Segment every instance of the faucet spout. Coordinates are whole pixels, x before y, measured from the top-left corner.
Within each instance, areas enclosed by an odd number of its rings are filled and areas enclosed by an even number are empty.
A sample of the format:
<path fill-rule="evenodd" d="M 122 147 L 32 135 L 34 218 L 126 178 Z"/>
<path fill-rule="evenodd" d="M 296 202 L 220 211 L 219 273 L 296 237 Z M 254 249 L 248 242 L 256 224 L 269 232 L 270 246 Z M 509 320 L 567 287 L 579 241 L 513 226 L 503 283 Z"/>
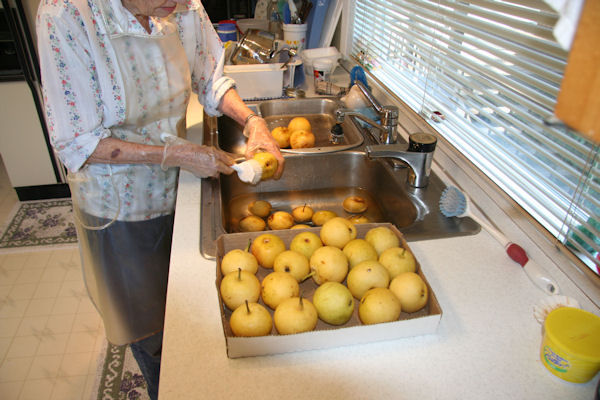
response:
<path fill-rule="evenodd" d="M 366 153 L 369 158 L 390 158 L 402 161 L 409 166 L 410 170 L 407 180 L 410 185 L 418 188 L 427 186 L 431 168 L 435 147 L 437 140 L 434 135 L 423 133 L 416 133 L 409 136 L 409 146 L 397 144 L 391 145 L 378 145 L 366 146 Z"/>

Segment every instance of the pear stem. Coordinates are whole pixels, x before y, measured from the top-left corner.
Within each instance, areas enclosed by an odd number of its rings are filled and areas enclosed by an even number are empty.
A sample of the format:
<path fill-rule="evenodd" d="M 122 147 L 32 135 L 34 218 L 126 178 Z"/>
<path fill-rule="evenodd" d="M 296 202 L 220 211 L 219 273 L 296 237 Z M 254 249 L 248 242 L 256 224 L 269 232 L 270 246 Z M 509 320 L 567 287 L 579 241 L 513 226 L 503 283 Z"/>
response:
<path fill-rule="evenodd" d="M 314 271 L 312 271 L 307 275 L 301 279 L 301 283 L 302 282 L 311 277 L 317 272 L 313 270 Z"/>
<path fill-rule="evenodd" d="M 246 252 L 249 252 L 251 246 L 252 240 L 250 239 L 248 239 L 248 243 L 245 249 Z"/>
<path fill-rule="evenodd" d="M 300 308 L 302 311 L 304 306 L 303 303 L 303 298 L 301 294 L 299 297 L 299 302 Z"/>
<path fill-rule="evenodd" d="M 248 314 L 252 313 L 251 312 L 249 308 L 248 300 L 246 298 L 245 303 L 247 311 Z"/>
<path fill-rule="evenodd" d="M 241 275 L 242 269 L 238 267 L 238 280 L 242 281 L 241 280 Z"/>

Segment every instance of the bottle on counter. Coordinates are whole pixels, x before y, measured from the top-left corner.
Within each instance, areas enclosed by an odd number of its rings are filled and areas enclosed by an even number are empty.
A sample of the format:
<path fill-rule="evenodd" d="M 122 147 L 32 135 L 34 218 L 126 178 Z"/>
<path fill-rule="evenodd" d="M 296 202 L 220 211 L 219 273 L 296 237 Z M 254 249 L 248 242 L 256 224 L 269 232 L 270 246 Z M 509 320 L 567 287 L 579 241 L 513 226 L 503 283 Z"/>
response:
<path fill-rule="evenodd" d="M 283 36 L 282 31 L 282 17 L 280 13 L 278 4 L 278 0 L 271 0 L 267 10 L 267 14 L 269 21 L 269 31 L 275 35 L 275 39 L 282 39 Z"/>

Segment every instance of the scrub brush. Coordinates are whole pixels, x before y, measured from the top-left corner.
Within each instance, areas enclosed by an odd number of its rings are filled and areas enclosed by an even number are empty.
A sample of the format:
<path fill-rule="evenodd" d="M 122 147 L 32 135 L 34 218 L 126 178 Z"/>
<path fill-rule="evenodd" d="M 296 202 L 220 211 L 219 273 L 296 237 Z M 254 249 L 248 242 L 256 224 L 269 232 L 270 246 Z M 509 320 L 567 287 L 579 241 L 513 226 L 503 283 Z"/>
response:
<path fill-rule="evenodd" d="M 469 201 L 466 195 L 459 188 L 452 186 L 448 186 L 442 193 L 439 203 L 440 210 L 443 215 L 447 217 L 461 217 L 468 216 L 477 222 L 493 236 L 499 242 L 503 245 L 509 257 L 523 267 L 531 281 L 539 288 L 548 294 L 553 295 L 559 293 L 559 288 L 556 283 L 544 269 L 528 257 L 524 249 L 520 246 L 508 240 L 506 236 L 499 230 L 471 213 L 468 206 Z"/>
<path fill-rule="evenodd" d="M 241 162 L 242 163 L 237 163 L 231 166 L 237 173 L 239 178 L 242 182 L 249 183 L 255 186 L 261 180 L 262 174 L 262 166 L 257 160 L 251 159 Z"/>

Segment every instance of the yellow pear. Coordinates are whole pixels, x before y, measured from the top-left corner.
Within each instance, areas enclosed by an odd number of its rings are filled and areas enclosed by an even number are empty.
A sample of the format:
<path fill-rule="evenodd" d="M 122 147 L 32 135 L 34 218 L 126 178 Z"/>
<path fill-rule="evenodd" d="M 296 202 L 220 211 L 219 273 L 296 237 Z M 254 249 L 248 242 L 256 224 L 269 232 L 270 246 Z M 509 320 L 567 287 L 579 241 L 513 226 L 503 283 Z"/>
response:
<path fill-rule="evenodd" d="M 285 300 L 280 303 L 275 310 L 273 319 L 276 328 L 279 334 L 292 334 L 311 331 L 316 327 L 318 320 L 318 314 L 315 307 L 309 300 L 299 297 L 293 297 Z"/>
<path fill-rule="evenodd" d="M 322 242 L 320 238 L 317 234 L 313 232 L 308 231 L 306 232 L 302 232 L 293 237 L 289 247 L 291 251 L 292 250 L 301 253 L 309 259 L 312 255 L 315 250 L 323 246 Z"/>
<path fill-rule="evenodd" d="M 310 132 L 312 131 L 311 125 L 307 118 L 303 117 L 294 117 L 289 122 L 287 127 L 290 132 L 293 132 L 298 130 L 302 130 Z"/>
<path fill-rule="evenodd" d="M 377 260 L 368 260 L 360 263 L 350 270 L 347 277 L 347 285 L 350 291 L 356 299 L 361 299 L 366 292 L 371 289 L 377 287 L 387 288 L 390 281 L 388 272 Z"/>
<path fill-rule="evenodd" d="M 311 221 L 314 211 L 311 207 L 306 205 L 295 207 L 292 211 L 292 215 L 295 221 L 298 222 L 304 222 Z"/>
<path fill-rule="evenodd" d="M 247 251 L 240 249 L 233 249 L 225 254 L 225 255 L 221 261 L 221 271 L 224 276 L 231 272 L 235 271 L 239 268 L 254 274 L 258 271 L 258 263 L 255 256 L 251 253 Z"/>
<path fill-rule="evenodd" d="M 291 131 L 286 127 L 275 127 L 271 132 L 271 134 L 275 140 L 278 144 L 280 148 L 286 148 L 290 147 L 290 138 L 292 131 Z"/>
<path fill-rule="evenodd" d="M 305 255 L 293 250 L 286 250 L 277 256 L 274 261 L 274 271 L 281 272 L 285 272 L 290 274 L 299 282 L 308 275 L 310 271 L 309 260 Z"/>
<path fill-rule="evenodd" d="M 291 134 L 290 139 L 290 145 L 292 149 L 309 148 L 314 147 L 316 138 L 312 132 L 303 130 L 296 130 Z"/>
<path fill-rule="evenodd" d="M 399 319 L 402 310 L 400 302 L 391 290 L 387 288 L 373 288 L 366 292 L 360 301 L 359 306 L 359 318 L 363 324 L 371 324 L 395 321 Z"/>
<path fill-rule="evenodd" d="M 283 211 L 276 211 L 268 217 L 267 222 L 270 229 L 275 230 L 288 229 L 292 227 L 294 223 L 294 219 L 290 213 Z"/>
<path fill-rule="evenodd" d="M 357 232 L 355 226 L 351 222 L 344 218 L 340 217 L 335 217 L 324 223 L 320 231 L 320 237 L 324 245 L 339 247 L 341 250 L 347 243 L 356 238 Z"/>
<path fill-rule="evenodd" d="M 350 241 L 343 247 L 343 251 L 349 260 L 350 268 L 352 268 L 358 264 L 363 261 L 372 260 L 377 260 L 377 254 L 374 248 L 370 243 L 363 239 L 358 239 L 358 238 Z"/>
<path fill-rule="evenodd" d="M 377 252 L 378 256 L 379 256 L 387 249 L 391 247 L 400 247 L 400 240 L 393 231 L 389 228 L 384 226 L 373 228 L 368 231 L 365 236 L 365 240 L 369 242 L 373 246 Z"/>
<path fill-rule="evenodd" d="M 275 173 L 278 167 L 278 162 L 274 155 L 270 153 L 266 152 L 258 152 L 252 157 L 261 164 L 262 171 L 261 180 L 265 180 L 271 178 Z"/>
<path fill-rule="evenodd" d="M 379 261 L 388 271 L 391 279 L 395 278 L 398 275 L 403 272 L 416 272 L 416 261 L 414 255 L 407 249 L 400 247 L 392 247 L 385 250 L 379 257 Z"/>
<path fill-rule="evenodd" d="M 348 273 L 348 261 L 341 249 L 333 246 L 324 246 L 315 250 L 310 259 L 310 274 L 315 283 L 319 285 L 329 281 L 338 282 L 342 282 Z"/>
<path fill-rule="evenodd" d="M 313 224 L 317 226 L 321 226 L 326 222 L 329 220 L 338 216 L 334 211 L 326 210 L 317 210 L 313 215 L 312 220 Z"/>
<path fill-rule="evenodd" d="M 355 224 L 369 223 L 370 221 L 368 217 L 364 215 L 360 214 L 355 214 L 347 217 L 347 219 Z"/>
<path fill-rule="evenodd" d="M 344 210 L 350 213 L 362 213 L 367 210 L 368 205 L 366 199 L 360 196 L 349 196 L 344 199 L 342 206 L 343 205 Z"/>
<path fill-rule="evenodd" d="M 247 216 L 240 220 L 239 225 L 240 231 L 245 232 L 253 232 L 262 231 L 266 228 L 266 224 L 264 220 L 255 215 Z"/>
<path fill-rule="evenodd" d="M 260 265 L 269 269 L 273 268 L 273 264 L 276 256 L 280 253 L 286 250 L 285 245 L 281 238 L 273 234 L 267 233 L 260 235 L 254 239 L 251 245 L 250 250 L 255 257 Z"/>
<path fill-rule="evenodd" d="M 248 207 L 249 212 L 256 216 L 263 218 L 267 217 L 270 213 L 272 208 L 272 206 L 268 201 L 262 200 L 256 200 L 252 202 L 251 202 Z"/>
<path fill-rule="evenodd" d="M 304 224 L 297 224 L 293 226 L 289 229 L 302 229 L 311 228 L 311 226 Z"/>
<path fill-rule="evenodd" d="M 411 272 L 403 272 L 396 276 L 391 282 L 389 287 L 399 300 L 403 311 L 411 313 L 420 310 L 427 304 L 428 298 L 428 289 L 426 284 L 422 278 L 417 273 Z"/>
<path fill-rule="evenodd" d="M 291 274 L 284 272 L 272 272 L 265 277 L 261 283 L 261 296 L 264 303 L 271 308 L 274 309 L 285 299 L 299 295 L 299 286 L 298 282 Z"/>
<path fill-rule="evenodd" d="M 226 306 L 231 310 L 235 310 L 247 300 L 249 302 L 257 302 L 260 295 L 261 286 L 257 277 L 252 273 L 238 269 L 240 270 L 231 272 L 224 276 L 221 281 L 220 288 L 221 297 Z"/>
<path fill-rule="evenodd" d="M 234 310 L 230 318 L 230 326 L 234 335 L 236 336 L 247 337 L 264 336 L 270 334 L 273 324 L 271 315 L 265 307 L 258 303 L 251 303 L 247 301 Z"/>

